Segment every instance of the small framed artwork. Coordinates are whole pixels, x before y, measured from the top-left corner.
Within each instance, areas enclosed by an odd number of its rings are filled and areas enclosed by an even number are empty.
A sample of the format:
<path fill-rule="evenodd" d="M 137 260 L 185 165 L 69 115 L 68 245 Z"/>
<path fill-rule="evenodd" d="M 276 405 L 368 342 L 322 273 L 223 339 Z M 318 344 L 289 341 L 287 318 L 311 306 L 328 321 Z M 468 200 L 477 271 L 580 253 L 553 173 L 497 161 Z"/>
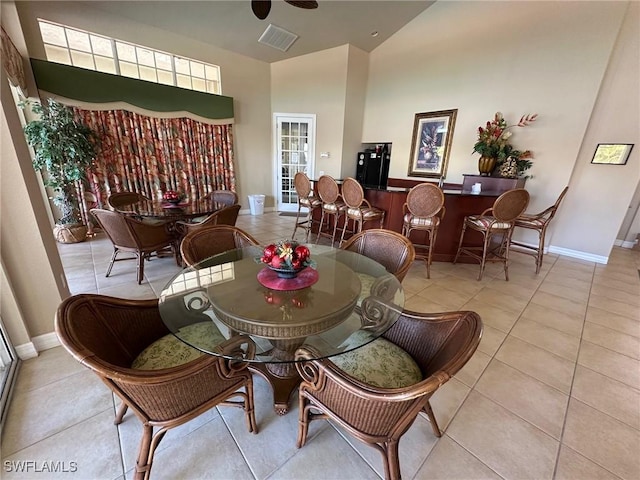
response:
<path fill-rule="evenodd" d="M 593 164 L 625 165 L 627 161 L 634 144 L 624 144 L 604 143 L 600 143 L 597 147 L 591 162 Z"/>
<path fill-rule="evenodd" d="M 445 178 L 446 174 L 457 112 L 457 109 L 415 114 L 410 161 L 407 176 L 422 177 Z"/>

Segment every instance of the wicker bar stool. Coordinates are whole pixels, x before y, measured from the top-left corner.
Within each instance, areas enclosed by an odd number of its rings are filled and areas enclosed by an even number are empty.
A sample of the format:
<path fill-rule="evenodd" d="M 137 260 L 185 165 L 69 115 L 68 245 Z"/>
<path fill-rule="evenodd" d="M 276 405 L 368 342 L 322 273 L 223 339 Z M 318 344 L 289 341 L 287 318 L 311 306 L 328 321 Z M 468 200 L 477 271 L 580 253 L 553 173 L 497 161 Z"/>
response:
<path fill-rule="evenodd" d="M 426 232 L 429 244 L 418 244 L 414 242 L 414 246 L 416 249 L 416 258 L 420 258 L 425 261 L 427 270 L 427 278 L 430 278 L 430 268 L 432 261 L 432 252 L 436 242 L 437 234 L 439 225 L 445 214 L 444 199 L 444 195 L 441 189 L 436 185 L 432 183 L 422 183 L 412 188 L 407 195 L 407 200 L 403 206 L 403 226 L 402 233 L 409 239 L 413 230 Z"/>
<path fill-rule="evenodd" d="M 544 253 L 546 229 L 553 218 L 560 204 L 569 189 L 567 185 L 563 190 L 554 204 L 541 212 L 536 214 L 521 214 L 515 221 L 515 227 L 530 229 L 537 231 L 539 237 L 537 246 L 514 241 L 510 244 L 517 247 L 513 251 L 534 256 L 536 260 L 536 269 L 535 273 L 538 274 L 542 266 Z"/>
<path fill-rule="evenodd" d="M 342 187 L 342 197 L 347 207 L 345 213 L 345 219 L 340 242 L 340 246 L 344 241 L 345 232 L 348 230 L 348 226 L 350 219 L 353 223 L 353 230 L 349 232 L 352 234 L 360 233 L 365 222 L 379 220 L 380 223 L 379 228 L 383 227 L 385 215 L 385 211 L 372 206 L 364 197 L 364 192 L 362 187 L 356 179 L 349 177 L 344 180 Z"/>
<path fill-rule="evenodd" d="M 513 189 L 504 193 L 497 198 L 492 207 L 477 215 L 465 216 L 457 252 L 453 262 L 455 265 L 460 254 L 463 253 L 480 261 L 480 269 L 478 280 L 482 279 L 485 267 L 486 261 L 497 261 L 502 262 L 504 266 L 505 278 L 508 282 L 508 263 L 511 238 L 515 224 L 515 219 L 523 213 L 529 203 L 529 193 L 524 189 Z M 463 240 L 467 227 L 482 234 L 484 239 L 482 247 L 462 247 Z M 492 239 L 497 235 L 502 236 L 498 245 L 492 247 Z M 480 250 L 480 254 L 475 253 Z"/>
<path fill-rule="evenodd" d="M 332 247 L 335 242 L 335 238 L 340 217 L 343 216 L 347 208 L 346 204 L 342 201 L 337 182 L 330 176 L 324 175 L 319 178 L 317 185 L 317 191 L 322 203 L 322 214 L 320 223 L 318 229 L 318 234 L 316 239 L 317 244 L 321 236 L 331 237 Z M 327 217 L 327 228 L 332 229 L 328 218 L 333 216 L 333 233 L 323 232 L 323 229 L 325 217 Z"/>
<path fill-rule="evenodd" d="M 298 199 L 298 208 L 293 233 L 291 237 L 293 239 L 298 228 L 303 228 L 306 232 L 306 242 L 308 242 L 313 223 L 313 211 L 322 206 L 321 200 L 313 194 L 310 180 L 304 172 L 297 172 L 294 177 L 294 186 Z M 301 217 L 301 212 L 302 208 L 307 208 L 307 215 Z"/>

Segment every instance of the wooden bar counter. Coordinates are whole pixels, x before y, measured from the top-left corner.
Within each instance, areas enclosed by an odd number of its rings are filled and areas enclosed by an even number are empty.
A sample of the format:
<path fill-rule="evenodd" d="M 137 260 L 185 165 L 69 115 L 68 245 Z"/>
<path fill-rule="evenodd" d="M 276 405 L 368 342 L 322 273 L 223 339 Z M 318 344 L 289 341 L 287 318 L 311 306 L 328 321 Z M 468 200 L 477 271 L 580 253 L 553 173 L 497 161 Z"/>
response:
<path fill-rule="evenodd" d="M 469 190 L 462 190 L 462 185 L 444 185 L 443 190 L 445 197 L 445 203 L 446 213 L 439 227 L 436 243 L 433 253 L 433 261 L 452 262 L 456 253 L 464 219 L 468 215 L 479 214 L 492 206 L 496 199 L 504 191 L 484 191 L 479 194 L 471 194 Z M 386 213 L 383 227 L 397 232 L 402 233 L 403 217 L 403 205 L 406 201 L 407 194 L 411 187 L 423 182 L 409 180 L 395 179 L 389 179 L 390 186 L 385 189 L 377 189 L 364 187 L 365 197 L 373 206 L 383 209 Z M 482 237 L 478 232 L 470 230 L 465 234 L 465 245 L 482 246 Z M 417 244 L 426 243 L 426 232 L 414 231 L 411 235 L 412 241 Z M 363 229 L 378 228 L 378 222 L 366 222 Z M 315 211 L 314 219 L 320 220 L 321 211 Z M 465 263 L 472 260 L 461 256 L 459 261 Z M 313 230 L 317 232 L 317 225 Z"/>

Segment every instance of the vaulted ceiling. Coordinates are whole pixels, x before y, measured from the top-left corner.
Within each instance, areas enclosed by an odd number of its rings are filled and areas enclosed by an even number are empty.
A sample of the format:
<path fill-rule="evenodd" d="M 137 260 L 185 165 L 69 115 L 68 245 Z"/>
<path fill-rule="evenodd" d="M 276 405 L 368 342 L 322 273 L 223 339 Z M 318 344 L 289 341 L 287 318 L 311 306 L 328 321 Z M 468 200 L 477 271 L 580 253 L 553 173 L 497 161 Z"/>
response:
<path fill-rule="evenodd" d="M 92 7 L 142 23 L 204 42 L 215 46 L 270 63 L 346 44 L 351 44 L 367 52 L 371 51 L 434 3 L 433 1 L 377 0 L 318 0 L 318 8 L 313 10 L 297 8 L 280 0 L 273 0 L 271 10 L 266 20 L 260 20 L 252 13 L 250 0 L 217 1 L 90 1 L 86 3 Z M 300 36 L 286 53 L 257 42 L 269 23 Z"/>

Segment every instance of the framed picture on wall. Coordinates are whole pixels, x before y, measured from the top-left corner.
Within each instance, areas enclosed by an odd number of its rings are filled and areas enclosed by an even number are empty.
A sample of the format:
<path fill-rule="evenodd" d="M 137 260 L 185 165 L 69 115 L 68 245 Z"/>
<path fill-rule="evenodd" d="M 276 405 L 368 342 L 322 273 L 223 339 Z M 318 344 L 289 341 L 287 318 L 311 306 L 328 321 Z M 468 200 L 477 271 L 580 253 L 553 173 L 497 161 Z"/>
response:
<path fill-rule="evenodd" d="M 600 143 L 597 147 L 591 162 L 593 164 L 626 165 L 630 153 L 634 144 L 624 144 L 604 143 Z"/>
<path fill-rule="evenodd" d="M 446 174 L 457 112 L 457 109 L 415 114 L 410 161 L 408 171 L 408 176 L 421 177 L 444 178 Z"/>

